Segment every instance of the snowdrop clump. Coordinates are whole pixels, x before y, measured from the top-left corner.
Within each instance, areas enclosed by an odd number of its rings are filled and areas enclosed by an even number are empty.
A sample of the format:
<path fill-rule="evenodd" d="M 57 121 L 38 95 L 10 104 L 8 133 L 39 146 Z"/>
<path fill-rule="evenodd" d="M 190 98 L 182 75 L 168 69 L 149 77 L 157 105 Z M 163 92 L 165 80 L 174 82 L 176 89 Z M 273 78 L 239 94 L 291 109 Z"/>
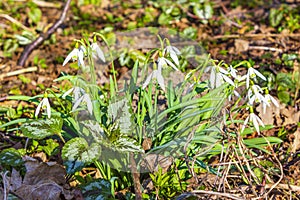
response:
<path fill-rule="evenodd" d="M 264 127 L 264 124 L 260 118 L 254 112 L 254 107 L 261 103 L 263 108 L 263 112 L 265 113 L 267 108 L 271 106 L 271 102 L 274 106 L 279 107 L 279 105 L 275 98 L 270 95 L 267 88 L 261 88 L 257 83 L 257 76 L 264 81 L 267 81 L 266 77 L 257 70 L 252 67 L 248 61 L 242 63 L 243 64 L 247 64 L 248 68 L 246 75 L 239 75 L 236 69 L 241 63 L 236 66 L 228 66 L 222 62 L 217 65 L 215 63 L 210 67 L 211 71 L 209 83 L 211 88 L 216 88 L 226 83 L 233 88 L 233 92 L 237 97 L 241 98 L 244 96 L 237 93 L 236 88 L 245 85 L 246 87 L 246 91 L 244 94 L 246 101 L 246 110 L 249 110 L 249 114 L 246 118 L 244 122 L 242 127 L 241 132 L 243 132 L 247 124 L 251 122 L 253 125 L 256 131 L 260 134 L 259 126 Z M 229 94 L 229 98 L 231 99 L 231 94 Z M 226 69 L 222 68 L 223 65 Z"/>

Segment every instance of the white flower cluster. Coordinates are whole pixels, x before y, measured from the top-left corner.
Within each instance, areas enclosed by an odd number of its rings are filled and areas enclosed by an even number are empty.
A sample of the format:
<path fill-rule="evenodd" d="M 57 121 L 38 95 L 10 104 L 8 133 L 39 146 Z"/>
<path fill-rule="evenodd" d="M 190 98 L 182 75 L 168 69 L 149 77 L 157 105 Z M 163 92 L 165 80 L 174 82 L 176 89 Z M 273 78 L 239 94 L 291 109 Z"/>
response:
<path fill-rule="evenodd" d="M 243 132 L 248 122 L 252 122 L 253 125 L 257 132 L 260 133 L 259 129 L 259 125 L 264 126 L 262 120 L 254 113 L 253 108 L 255 104 L 262 103 L 263 111 L 265 114 L 267 107 L 271 106 L 272 102 L 277 108 L 279 105 L 275 98 L 270 95 L 267 88 L 262 88 L 258 85 L 254 83 L 257 82 L 256 78 L 258 77 L 265 81 L 266 81 L 266 77 L 262 75 L 259 71 L 250 66 L 248 69 L 247 74 L 242 76 L 237 75 L 237 70 L 231 66 L 227 67 L 227 71 L 219 65 L 215 65 L 211 67 L 211 71 L 209 83 L 211 88 L 216 88 L 220 86 L 225 83 L 227 83 L 235 88 L 242 84 L 241 83 L 245 82 L 247 93 L 247 105 L 250 112 L 249 116 L 245 120 L 241 132 Z M 241 96 L 235 91 L 234 89 L 235 96 Z"/>
<path fill-rule="evenodd" d="M 144 89 L 147 87 L 152 79 L 156 79 L 157 82 L 164 91 L 165 91 L 165 88 L 164 79 L 162 75 L 162 68 L 164 67 L 171 66 L 174 70 L 179 71 L 177 67 L 175 66 L 179 66 L 179 62 L 178 55 L 180 55 L 180 53 L 179 49 L 173 46 L 170 45 L 163 49 L 163 51 L 162 56 L 157 59 L 157 69 L 153 70 L 153 71 L 146 79 L 142 87 Z M 167 57 L 169 54 L 170 58 Z M 171 57 L 171 61 L 170 59 Z"/>
<path fill-rule="evenodd" d="M 82 44 L 79 48 L 77 43 L 75 48 L 70 52 L 66 58 L 63 63 L 63 67 L 65 65 L 72 59 L 72 61 L 78 61 L 78 66 L 84 66 L 84 58 L 87 53 L 86 46 L 85 48 Z M 95 40 L 90 46 L 91 52 L 92 50 L 92 56 L 93 58 L 103 60 L 101 61 L 105 62 L 105 57 L 103 52 Z"/>

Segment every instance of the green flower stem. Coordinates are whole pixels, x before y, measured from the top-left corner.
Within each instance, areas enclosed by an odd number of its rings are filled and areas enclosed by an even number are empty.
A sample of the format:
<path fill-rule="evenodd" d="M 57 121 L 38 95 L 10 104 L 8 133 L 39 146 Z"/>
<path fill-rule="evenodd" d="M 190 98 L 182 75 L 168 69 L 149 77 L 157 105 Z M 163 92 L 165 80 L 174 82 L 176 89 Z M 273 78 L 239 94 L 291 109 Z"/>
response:
<path fill-rule="evenodd" d="M 59 98 L 58 97 L 55 92 L 54 93 L 51 89 L 47 88 L 46 91 L 46 92 L 49 91 L 57 100 L 60 105 L 63 109 L 65 112 L 66 109 L 62 103 L 61 99 Z"/>
<path fill-rule="evenodd" d="M 105 35 L 103 35 L 99 33 L 95 32 L 92 34 L 99 36 L 105 43 L 108 49 L 110 57 L 112 61 L 111 62 L 112 67 L 113 79 L 115 83 L 115 91 L 118 91 L 117 85 L 116 72 L 114 65 L 112 52 L 110 48 L 110 46 L 108 42 L 104 36 Z"/>

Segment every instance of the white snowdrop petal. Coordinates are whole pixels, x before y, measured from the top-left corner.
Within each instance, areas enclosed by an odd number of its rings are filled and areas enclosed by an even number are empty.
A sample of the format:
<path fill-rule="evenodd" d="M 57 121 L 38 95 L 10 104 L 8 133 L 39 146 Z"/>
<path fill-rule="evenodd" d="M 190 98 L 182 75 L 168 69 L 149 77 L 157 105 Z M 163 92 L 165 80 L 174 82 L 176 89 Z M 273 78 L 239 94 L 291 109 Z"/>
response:
<path fill-rule="evenodd" d="M 154 72 L 158 70 L 154 70 L 147 78 L 143 84 L 142 88 L 144 89 L 149 85 L 150 81 L 153 77 L 153 74 L 156 73 Z"/>
<path fill-rule="evenodd" d="M 84 94 L 84 98 L 83 101 L 86 102 L 88 110 L 88 111 L 92 116 L 93 113 L 93 108 L 91 100 L 89 95 L 88 94 Z"/>
<path fill-rule="evenodd" d="M 72 88 L 65 92 L 62 96 L 63 99 L 67 98 L 65 97 L 71 94 L 73 92 L 74 88 L 72 86 Z"/>
<path fill-rule="evenodd" d="M 38 117 L 40 110 L 42 106 L 43 101 L 42 101 L 38 104 L 38 108 L 37 106 L 35 113 L 35 117 Z"/>
<path fill-rule="evenodd" d="M 162 77 L 161 72 L 157 71 L 156 77 L 157 81 L 161 88 L 165 91 L 165 86 L 163 76 Z"/>
<path fill-rule="evenodd" d="M 253 68 L 254 73 L 262 79 L 266 81 L 265 75 L 264 77 L 258 70 L 257 70 Z"/>
<path fill-rule="evenodd" d="M 243 132 L 248 122 L 249 118 L 249 117 L 248 115 L 244 122 L 241 130 L 241 134 Z"/>
<path fill-rule="evenodd" d="M 228 77 L 226 75 L 222 75 L 222 78 L 228 83 L 235 87 L 235 85 L 233 81 Z"/>
<path fill-rule="evenodd" d="M 179 66 L 179 61 L 177 56 L 176 53 L 172 52 L 170 52 L 170 56 L 176 65 Z"/>
<path fill-rule="evenodd" d="M 170 60 L 166 59 L 165 60 L 174 70 L 179 71 L 178 69 Z"/>
<path fill-rule="evenodd" d="M 275 106 L 278 107 L 279 107 L 279 105 L 276 99 L 270 95 L 269 94 L 270 99 Z"/>
<path fill-rule="evenodd" d="M 73 49 L 68 55 L 64 61 L 63 64 L 63 66 L 67 63 L 72 59 L 74 58 L 75 55 L 76 57 L 76 49 Z"/>
<path fill-rule="evenodd" d="M 77 98 L 77 102 L 76 100 L 73 106 L 72 111 L 73 113 L 78 107 L 82 101 L 84 97 L 84 95 L 82 96 L 78 99 Z"/>
<path fill-rule="evenodd" d="M 82 51 L 80 52 L 78 52 L 78 66 L 84 66 L 84 60 L 83 59 L 84 55 Z"/>
<path fill-rule="evenodd" d="M 221 73 L 216 73 L 216 77 L 215 84 L 216 88 L 222 85 L 223 82 L 222 81 L 223 79 Z"/>
<path fill-rule="evenodd" d="M 254 127 L 258 133 L 260 133 L 259 129 L 259 125 L 257 121 L 256 116 L 254 113 L 251 113 L 250 116 L 250 121 L 252 121 L 252 122 L 254 126 Z"/>
<path fill-rule="evenodd" d="M 258 122 L 261 126 L 265 127 L 264 124 L 260 118 L 256 115 L 255 116 L 255 117 Z"/>
<path fill-rule="evenodd" d="M 246 82 L 246 87 L 248 90 L 250 82 L 250 78 L 248 74 L 247 73 Z"/>
<path fill-rule="evenodd" d="M 50 104 L 48 98 L 43 99 L 45 100 L 44 103 L 46 107 L 46 112 L 49 119 L 51 116 L 51 109 Z"/>
<path fill-rule="evenodd" d="M 219 71 L 224 74 L 228 75 L 229 73 L 224 69 L 220 67 L 219 66 Z"/>

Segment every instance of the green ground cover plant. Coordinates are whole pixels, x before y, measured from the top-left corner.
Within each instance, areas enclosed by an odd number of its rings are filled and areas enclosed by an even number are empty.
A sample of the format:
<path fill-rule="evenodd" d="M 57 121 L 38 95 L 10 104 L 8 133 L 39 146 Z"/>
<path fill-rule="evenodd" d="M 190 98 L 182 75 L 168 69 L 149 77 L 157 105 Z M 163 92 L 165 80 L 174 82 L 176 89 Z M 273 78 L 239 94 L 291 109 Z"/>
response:
<path fill-rule="evenodd" d="M 8 106 L 0 106 L 0 132 L 1 136 L 0 169 L 1 196 L 5 199 L 16 199 L 25 195 L 25 199 L 45 198 L 54 199 L 75 199 L 78 192 L 82 199 L 181 199 L 222 198 L 226 199 L 269 198 L 285 190 L 297 191 L 297 177 L 288 186 L 279 184 L 284 181 L 284 174 L 297 163 L 298 157 L 297 147 L 287 147 L 286 141 L 292 143 L 291 131 L 296 142 L 299 124 L 293 125 L 277 122 L 286 119 L 289 113 L 297 117 L 297 113 L 290 112 L 291 107 L 296 109 L 299 102 L 299 55 L 295 46 L 293 52 L 281 51 L 280 46 L 276 48 L 262 47 L 268 53 L 254 52 L 255 59 L 245 52 L 262 48 L 256 42 L 254 38 L 275 37 L 277 45 L 288 46 L 283 39 L 289 35 L 296 40 L 299 29 L 298 7 L 285 5 L 275 6 L 268 2 L 265 9 L 269 14 L 253 23 L 267 23 L 270 27 L 270 34 L 260 33 L 268 30 L 242 20 L 256 14 L 256 6 L 265 4 L 261 1 L 253 1 L 249 3 L 238 1 L 220 3 L 209 1 L 137 1 L 133 3 L 114 1 L 118 6 L 108 8 L 108 12 L 101 13 L 99 8 L 105 1 L 93 0 L 71 1 L 72 19 L 77 23 L 71 22 L 67 29 L 64 23 L 57 32 L 44 41 L 44 45 L 53 51 L 64 48 L 65 54 L 53 54 L 53 63 L 49 64 L 50 53 L 45 55 L 40 51 L 32 57 L 30 62 L 39 73 L 50 71 L 60 72 L 49 85 L 22 74 L 15 77 L 25 86 L 35 81 L 35 89 L 30 89 L 30 95 L 22 95 L 22 87 L 11 88 L 6 96 L 0 96 L 0 101 L 11 102 Z M 14 5 L 13 1 L 2 1 L 0 5 L 0 10 L 11 10 L 10 15 L 17 20 L 22 20 L 21 12 L 25 10 L 29 16 L 25 20 L 28 27 L 16 22 L 7 30 L 0 29 L 0 59 L 15 59 L 22 47 L 29 44 L 50 27 L 44 23 L 42 1 L 30 1 Z M 227 44 L 234 45 L 236 51 L 218 49 L 219 59 L 205 52 L 212 44 L 217 46 L 233 38 L 233 42 Z M 161 34 L 162 28 L 149 27 L 133 30 L 148 25 L 168 27 L 167 34 Z M 238 41 L 246 44 L 248 50 L 238 50 Z M 237 11 L 241 16 L 226 12 L 226 6 Z M 56 8 L 63 7 L 60 3 L 44 4 Z M 119 66 L 129 70 L 124 78 Z M 0 13 L 0 17 L 11 20 L 6 13 Z M 127 15 L 115 10 L 119 5 Z M 122 29 L 133 31 L 120 33 L 115 30 Z M 240 6 L 251 9 L 247 14 Z M 203 28 L 212 27 L 207 35 Z M 131 13 L 136 9 L 141 9 L 142 13 Z M 282 114 L 283 105 L 289 109 Z M 100 27 L 95 25 L 98 21 L 104 24 Z M 9 140 L 18 141 L 8 146 Z M 246 43 L 248 36 L 254 40 Z M 239 59 L 227 61 L 238 55 Z M 232 24 L 228 30 L 224 24 Z M 298 196 L 292 192 L 289 198 Z M 156 39 L 146 40 L 154 35 Z M 198 41 L 206 35 L 206 40 Z M 266 119 L 272 122 L 263 123 Z"/>

